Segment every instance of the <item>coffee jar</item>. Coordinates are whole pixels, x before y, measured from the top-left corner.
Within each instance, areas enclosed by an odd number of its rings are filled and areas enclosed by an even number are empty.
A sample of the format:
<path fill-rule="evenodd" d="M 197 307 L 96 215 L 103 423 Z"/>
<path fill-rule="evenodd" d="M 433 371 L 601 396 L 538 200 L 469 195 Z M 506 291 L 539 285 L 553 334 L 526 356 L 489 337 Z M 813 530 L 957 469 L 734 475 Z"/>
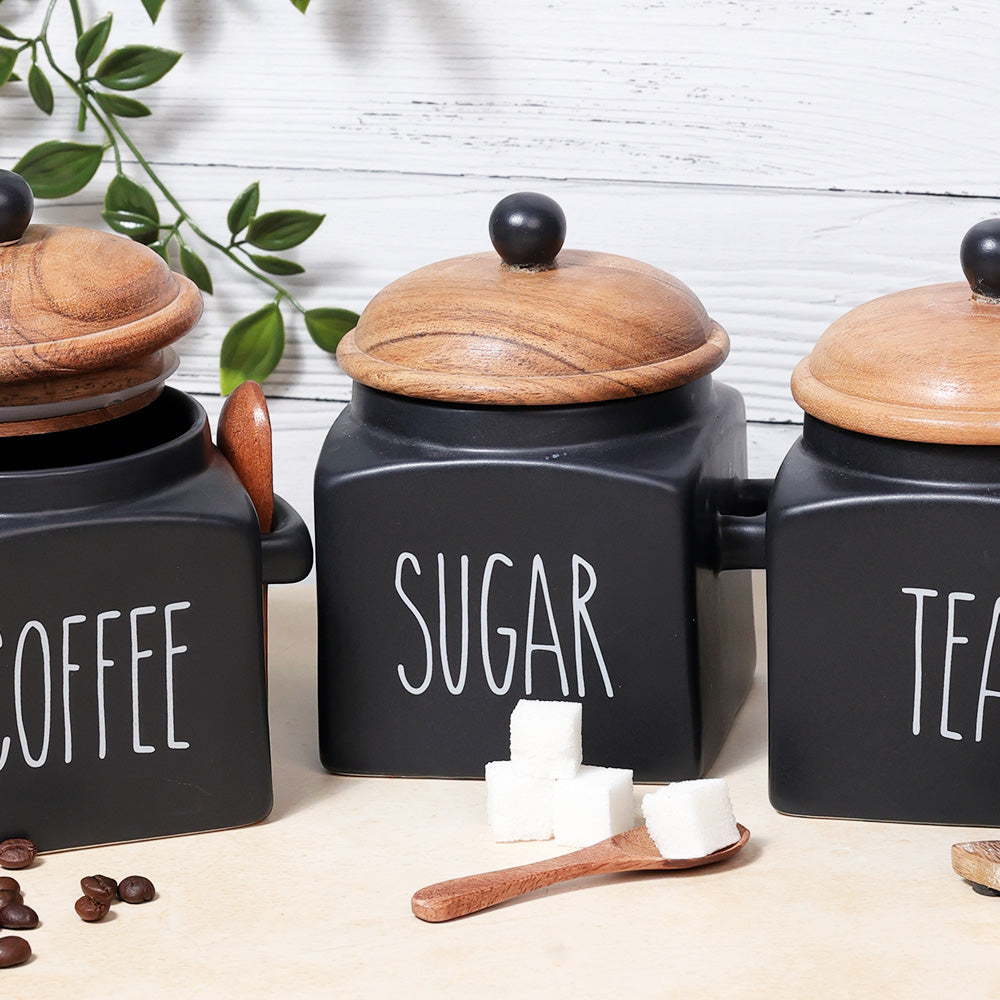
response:
<path fill-rule="evenodd" d="M 319 629 L 319 728 L 322 763 L 332 772 L 481 778 L 485 761 L 507 757 L 508 718 L 519 697 L 583 702 L 585 762 L 633 768 L 641 781 L 698 777 L 711 765 L 752 682 L 755 650 L 748 565 L 760 559 L 753 515 L 763 515 L 765 491 L 746 480 L 746 430 L 742 397 L 711 377 L 728 353 L 728 337 L 686 285 L 652 266 L 609 254 L 562 249 L 566 219 L 552 200 L 525 192 L 500 202 L 489 223 L 495 250 L 432 264 L 395 281 L 375 297 L 340 346 L 338 359 L 354 380 L 352 397 L 324 443 L 315 478 Z"/>
<path fill-rule="evenodd" d="M 805 412 L 803 434 L 778 471 L 767 515 L 767 567 L 770 796 L 776 808 L 794 814 L 991 826 L 1000 825 L 1000 649 L 997 642 L 1000 613 L 1000 220 L 975 226 L 963 240 L 961 258 L 968 281 L 912 289 L 878 299 L 854 309 L 831 326 L 794 373 L 791 390 Z"/>
<path fill-rule="evenodd" d="M 272 800 L 266 695 L 262 584 L 300 579 L 310 570 L 312 553 L 306 526 L 289 506 L 276 497 L 270 534 L 263 534 L 253 502 L 228 461 L 213 444 L 205 412 L 194 399 L 163 384 L 177 364 L 171 344 L 199 319 L 202 304 L 196 288 L 149 249 L 121 237 L 70 227 L 28 226 L 29 212 L 0 208 L 0 458 L 0 788 L 3 836 L 26 836 L 43 851 L 250 824 L 268 814 Z M 7 193 L 27 190 L 4 171 L 0 183 Z M 250 457 L 269 464 L 270 452 Z"/>

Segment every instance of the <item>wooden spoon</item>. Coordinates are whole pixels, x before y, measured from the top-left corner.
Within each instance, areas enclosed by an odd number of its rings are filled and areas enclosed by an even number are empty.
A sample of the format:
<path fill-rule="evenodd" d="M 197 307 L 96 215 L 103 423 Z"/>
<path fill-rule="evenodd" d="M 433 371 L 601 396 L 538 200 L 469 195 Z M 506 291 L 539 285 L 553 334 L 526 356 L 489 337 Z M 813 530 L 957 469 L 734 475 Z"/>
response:
<path fill-rule="evenodd" d="M 273 517 L 273 468 L 271 427 L 265 397 L 260 385 L 252 381 L 244 381 L 228 396 L 221 410 L 218 423 L 217 440 L 219 449 L 229 462 L 249 495 L 257 515 L 261 534 L 267 534 L 271 529 Z M 263 638 L 266 664 L 267 636 L 267 588 L 264 584 L 262 601 L 263 619 Z"/>
<path fill-rule="evenodd" d="M 982 889 L 993 890 L 987 894 L 1000 894 L 1000 841 L 978 841 L 953 844 L 951 849 L 952 867 L 956 873 Z"/>
<path fill-rule="evenodd" d="M 548 860 L 502 870 L 458 878 L 428 886 L 415 893 L 411 902 L 412 911 L 418 918 L 430 922 L 441 922 L 481 910 L 543 887 L 591 875 L 633 871 L 686 869 L 720 862 L 736 854 L 749 840 L 749 831 L 739 824 L 740 838 L 736 843 L 705 856 L 691 859 L 673 860 L 663 858 L 643 825 L 578 851 Z"/>

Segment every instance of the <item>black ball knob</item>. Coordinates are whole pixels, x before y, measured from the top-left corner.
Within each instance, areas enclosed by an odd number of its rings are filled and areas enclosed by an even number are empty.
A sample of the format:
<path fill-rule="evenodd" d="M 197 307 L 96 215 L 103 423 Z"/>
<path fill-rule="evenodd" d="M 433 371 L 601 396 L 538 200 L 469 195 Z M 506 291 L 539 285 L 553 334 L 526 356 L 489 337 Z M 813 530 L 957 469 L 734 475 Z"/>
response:
<path fill-rule="evenodd" d="M 960 251 L 961 266 L 974 294 L 987 298 L 1000 301 L 1000 219 L 991 219 L 978 223 L 969 230 L 963 239 Z"/>
<path fill-rule="evenodd" d="M 560 207 L 553 199 L 541 194 L 530 192 L 520 192 L 505 197 L 494 207 L 489 224 L 490 237 L 496 251 L 507 265 L 524 268 L 535 268 L 551 266 L 563 245 L 566 229 L 565 215 Z"/>
<path fill-rule="evenodd" d="M 34 205 L 33 194 L 29 185 L 20 175 L 8 170 L 0 169 L 0 245 L 18 241 L 24 233 L 30 223 Z"/>

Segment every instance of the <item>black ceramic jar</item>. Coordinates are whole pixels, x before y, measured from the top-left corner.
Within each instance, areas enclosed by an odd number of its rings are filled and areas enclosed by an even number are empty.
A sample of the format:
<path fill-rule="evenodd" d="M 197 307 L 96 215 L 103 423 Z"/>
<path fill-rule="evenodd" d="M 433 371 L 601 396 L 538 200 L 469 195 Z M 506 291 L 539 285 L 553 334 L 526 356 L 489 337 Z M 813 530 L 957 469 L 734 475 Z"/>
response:
<path fill-rule="evenodd" d="M 793 393 L 806 412 L 803 434 L 777 473 L 767 517 L 770 795 L 778 810 L 805 815 L 994 826 L 1000 824 L 996 774 L 1000 771 L 1000 428 L 1000 221 L 975 227 L 962 248 L 968 282 L 938 285 L 897 293 L 861 306 L 837 321 L 794 372 Z"/>
<path fill-rule="evenodd" d="M 319 728 L 322 761 L 332 771 L 362 774 L 482 777 L 484 762 L 508 756 L 508 716 L 519 698 L 582 701 L 585 761 L 633 768 L 639 780 L 669 780 L 699 776 L 711 765 L 749 688 L 755 657 L 749 573 L 721 569 L 747 564 L 740 537 L 723 553 L 720 511 L 750 514 L 757 502 L 745 489 L 746 450 L 744 408 L 739 394 L 710 378 L 728 351 L 728 338 L 685 285 L 648 265 L 609 255 L 562 250 L 562 213 L 548 198 L 517 194 L 496 207 L 490 230 L 498 251 L 450 260 L 416 271 L 376 295 L 339 349 L 341 364 L 356 379 L 351 402 L 335 423 L 321 452 L 315 483 L 319 609 Z"/>
<path fill-rule="evenodd" d="M 311 543 L 299 516 L 277 498 L 272 532 L 263 536 L 248 492 L 212 441 L 205 412 L 196 401 L 161 384 L 173 365 L 167 342 L 183 334 L 201 310 L 196 291 L 149 250 L 119 237 L 56 227 L 30 227 L 19 242 L 0 247 L 0 797 L 0 836 L 29 836 L 43 851 L 242 825 L 267 816 L 272 801 L 264 665 L 262 583 L 300 579 L 311 566 Z"/>

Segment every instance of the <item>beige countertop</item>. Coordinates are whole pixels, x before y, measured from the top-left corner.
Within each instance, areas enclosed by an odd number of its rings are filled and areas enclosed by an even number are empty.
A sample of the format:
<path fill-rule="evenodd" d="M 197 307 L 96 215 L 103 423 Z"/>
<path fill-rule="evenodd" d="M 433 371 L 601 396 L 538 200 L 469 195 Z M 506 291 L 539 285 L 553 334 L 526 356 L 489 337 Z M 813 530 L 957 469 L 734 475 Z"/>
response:
<path fill-rule="evenodd" d="M 428 925 L 410 915 L 409 897 L 420 886 L 459 875 L 521 864 L 562 853 L 553 843 L 494 844 L 486 823 L 482 782 L 348 778 L 327 775 L 319 765 L 315 721 L 315 612 L 312 586 L 271 588 L 270 664 L 275 807 L 268 821 L 243 829 L 47 855 L 19 875 L 28 902 L 42 917 L 39 928 L 24 933 L 36 953 L 27 965 L 0 971 L 3 995 L 20 998 L 117 995 L 147 999 L 188 997 L 386 997 L 761 997 L 1000 997 L 997 933 L 1000 900 L 977 895 L 950 870 L 950 844 L 998 835 L 994 831 L 791 818 L 775 813 L 767 801 L 765 687 L 761 671 L 713 773 L 728 779 L 737 817 L 753 834 L 742 855 L 722 865 L 697 871 L 598 877 L 546 890 L 451 923 Z M 158 898 L 145 906 L 116 905 L 104 923 L 84 925 L 73 912 L 80 876 L 146 874 L 157 884 Z"/>

